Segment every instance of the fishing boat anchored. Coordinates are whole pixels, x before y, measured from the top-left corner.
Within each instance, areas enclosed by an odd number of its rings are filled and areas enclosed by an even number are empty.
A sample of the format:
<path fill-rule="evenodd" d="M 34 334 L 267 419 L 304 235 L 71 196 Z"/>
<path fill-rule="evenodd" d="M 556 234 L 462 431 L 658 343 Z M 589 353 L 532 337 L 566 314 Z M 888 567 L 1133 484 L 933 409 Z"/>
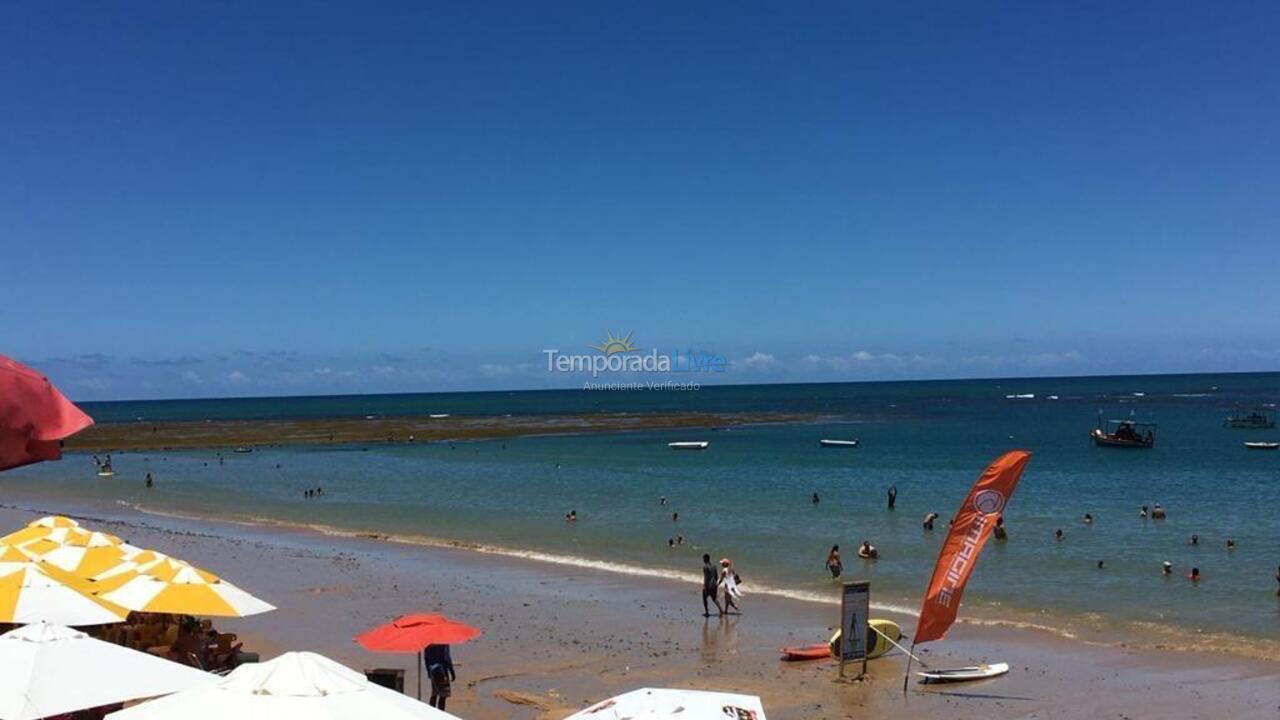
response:
<path fill-rule="evenodd" d="M 1135 448 L 1149 448 L 1154 447 L 1156 424 L 1139 422 L 1132 420 L 1108 420 L 1104 429 L 1100 420 L 1099 425 L 1090 431 L 1090 438 L 1100 447 Z"/>
<path fill-rule="evenodd" d="M 860 443 L 858 439 L 847 440 L 837 439 L 821 439 L 819 442 L 821 447 L 850 448 L 854 448 L 859 447 Z"/>
<path fill-rule="evenodd" d="M 668 447 L 672 449 L 681 450 L 705 450 L 709 445 L 709 441 L 681 441 L 677 442 L 669 442 Z"/>
<path fill-rule="evenodd" d="M 1276 427 L 1275 409 L 1262 407 L 1245 414 L 1238 409 L 1233 415 L 1226 418 L 1224 423 L 1227 427 L 1239 429 L 1271 429 Z"/>
<path fill-rule="evenodd" d="M 1244 445 L 1247 449 L 1256 450 L 1275 450 L 1280 448 L 1280 442 L 1263 442 L 1259 441 L 1257 442 L 1245 442 Z"/>

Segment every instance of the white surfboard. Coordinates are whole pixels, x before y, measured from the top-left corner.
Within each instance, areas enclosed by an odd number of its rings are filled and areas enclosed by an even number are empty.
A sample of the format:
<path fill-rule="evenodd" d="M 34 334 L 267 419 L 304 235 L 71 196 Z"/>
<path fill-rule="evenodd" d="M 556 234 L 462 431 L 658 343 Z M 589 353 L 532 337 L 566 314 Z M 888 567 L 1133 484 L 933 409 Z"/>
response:
<path fill-rule="evenodd" d="M 975 666 L 950 669 L 940 669 L 918 672 L 922 683 L 947 683 L 972 681 L 986 679 L 1006 674 L 1009 670 L 1009 665 L 1005 663 L 994 663 Z"/>

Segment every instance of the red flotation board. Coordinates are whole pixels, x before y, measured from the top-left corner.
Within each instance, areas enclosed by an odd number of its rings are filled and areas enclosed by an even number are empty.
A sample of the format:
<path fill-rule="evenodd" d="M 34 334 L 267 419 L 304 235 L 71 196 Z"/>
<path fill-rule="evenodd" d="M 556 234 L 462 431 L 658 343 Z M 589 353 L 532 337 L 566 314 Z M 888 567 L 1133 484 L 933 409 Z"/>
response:
<path fill-rule="evenodd" d="M 802 661 L 824 659 L 831 657 L 830 646 L 826 643 L 822 643 L 800 647 L 794 647 L 782 648 L 781 652 L 783 661 Z"/>

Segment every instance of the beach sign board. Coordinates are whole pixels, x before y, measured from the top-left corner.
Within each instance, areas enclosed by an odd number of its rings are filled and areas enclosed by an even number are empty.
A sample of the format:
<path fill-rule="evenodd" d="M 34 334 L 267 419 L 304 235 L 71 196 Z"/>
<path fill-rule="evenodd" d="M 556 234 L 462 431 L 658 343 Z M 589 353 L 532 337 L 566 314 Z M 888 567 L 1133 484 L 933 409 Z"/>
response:
<path fill-rule="evenodd" d="M 842 592 L 841 615 L 841 636 L 839 645 L 840 673 L 843 677 L 845 662 L 862 660 L 862 670 L 860 675 L 865 674 L 868 645 L 866 635 L 868 631 L 870 583 L 866 581 L 857 581 L 844 584 Z"/>

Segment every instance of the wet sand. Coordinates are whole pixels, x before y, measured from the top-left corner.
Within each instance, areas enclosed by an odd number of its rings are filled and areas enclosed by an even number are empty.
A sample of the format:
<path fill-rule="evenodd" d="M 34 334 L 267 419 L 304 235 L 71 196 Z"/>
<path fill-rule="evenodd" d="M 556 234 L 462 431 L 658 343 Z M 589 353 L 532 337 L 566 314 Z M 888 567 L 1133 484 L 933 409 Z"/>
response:
<path fill-rule="evenodd" d="M 355 668 L 408 667 L 407 689 L 414 692 L 413 657 L 369 654 L 350 641 L 356 633 L 407 611 L 439 611 L 484 629 L 481 639 L 453 648 L 459 676 L 449 710 L 469 719 L 560 718 L 604 697 L 644 686 L 681 686 L 760 694 L 771 719 L 900 717 L 1003 718 L 1280 718 L 1280 664 L 1219 654 L 1140 650 L 1068 640 L 1043 631 L 958 624 L 947 640 L 920 648 L 925 661 L 945 667 L 987 660 L 1010 662 L 1009 675 L 981 683 L 901 689 L 905 658 L 898 652 L 870 662 L 866 681 L 839 681 L 834 662 L 780 663 L 777 648 L 824 640 L 838 620 L 836 606 L 750 593 L 749 568 L 742 616 L 702 618 L 697 584 L 630 576 L 445 548 L 408 546 L 301 531 L 157 517 L 122 508 L 61 508 L 134 543 L 171 553 L 222 575 L 278 606 L 278 611 L 250 618 L 217 620 L 218 628 L 236 633 L 266 659 L 287 648 L 319 651 Z M 0 509 L 0 529 L 16 528 L 36 516 L 33 512 Z M 888 615 L 910 630 L 913 618 Z M 701 560 L 690 550 L 689 565 L 695 572 Z"/>
<path fill-rule="evenodd" d="M 281 420 L 208 421 L 107 423 L 95 425 L 66 440 L 65 450 L 98 453 L 132 450 L 187 448 L 230 448 L 288 444 L 328 444 L 462 441 L 527 436 L 674 429 L 713 429 L 754 424 L 813 421 L 813 415 L 786 413 L 719 413 L 641 414 L 602 413 L 586 415 L 538 416 L 383 417 Z"/>

